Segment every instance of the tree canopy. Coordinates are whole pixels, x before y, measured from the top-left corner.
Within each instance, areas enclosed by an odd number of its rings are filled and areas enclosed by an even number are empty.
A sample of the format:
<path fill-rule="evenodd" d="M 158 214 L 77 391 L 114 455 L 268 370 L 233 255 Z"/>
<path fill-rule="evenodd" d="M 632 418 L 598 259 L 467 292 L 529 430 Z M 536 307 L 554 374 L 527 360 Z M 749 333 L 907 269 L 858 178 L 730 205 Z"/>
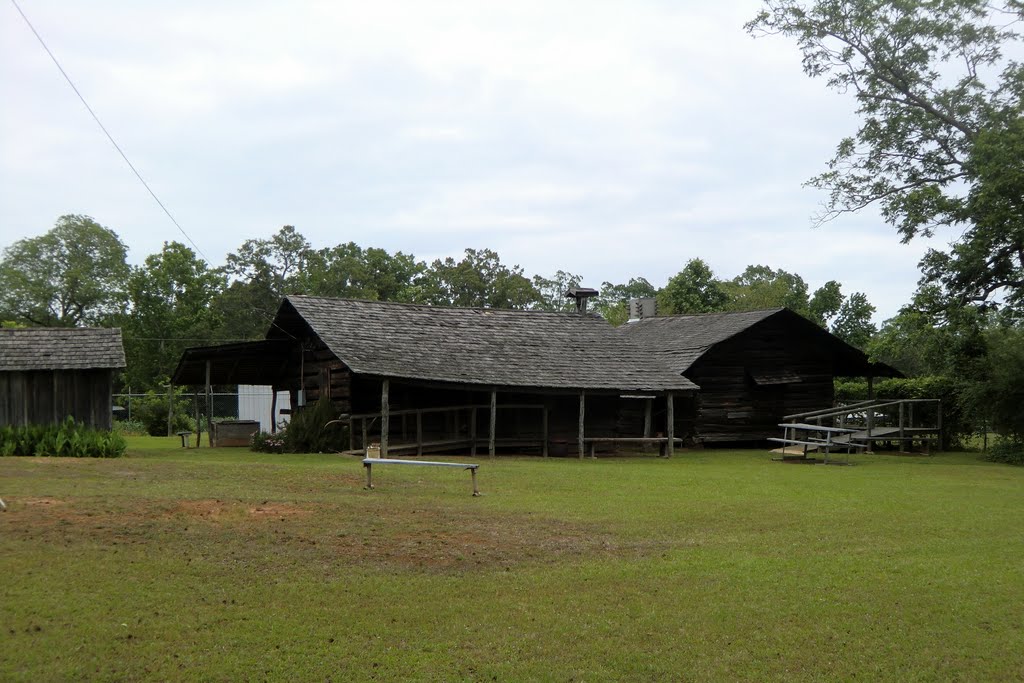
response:
<path fill-rule="evenodd" d="M 941 285 L 950 303 L 1020 306 L 1024 271 L 1024 173 L 1022 105 L 1024 66 L 1006 57 L 1006 48 L 1022 41 L 1013 24 L 1024 18 L 1024 4 L 1019 0 L 765 0 L 765 9 L 746 26 L 752 34 L 780 34 L 795 39 L 803 55 L 803 70 L 811 77 L 824 77 L 829 88 L 853 94 L 861 124 L 856 132 L 840 141 L 827 170 L 808 183 L 829 193 L 819 222 L 875 204 L 906 242 L 917 235 L 931 235 L 942 225 L 963 230 L 948 253 L 932 251 L 922 263 L 925 281 Z"/>
<path fill-rule="evenodd" d="M 40 326 L 71 326 L 97 324 L 123 309 L 125 301 L 125 286 L 130 271 L 126 263 L 127 249 L 114 232 L 85 215 L 65 215 L 58 219 L 54 228 L 41 236 L 20 240 L 5 249 L 0 264 L 0 309 L 12 320 Z"/>

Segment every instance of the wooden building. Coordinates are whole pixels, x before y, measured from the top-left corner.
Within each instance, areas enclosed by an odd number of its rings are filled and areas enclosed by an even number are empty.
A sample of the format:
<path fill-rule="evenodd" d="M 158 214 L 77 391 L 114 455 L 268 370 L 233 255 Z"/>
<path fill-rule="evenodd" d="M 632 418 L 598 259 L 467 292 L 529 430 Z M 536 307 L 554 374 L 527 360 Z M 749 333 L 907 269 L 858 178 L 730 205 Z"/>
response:
<path fill-rule="evenodd" d="M 289 391 L 292 407 L 307 406 L 325 397 L 351 425 L 351 446 L 361 448 L 378 440 L 384 452 L 414 452 L 488 449 L 580 454 L 594 447 L 604 451 L 620 443 L 614 439 L 662 439 L 669 451 L 681 439 L 694 436 L 697 386 L 594 314 L 453 308 L 290 295 L 282 303 L 264 341 L 186 350 L 172 380 L 179 385 L 262 384 Z"/>
<path fill-rule="evenodd" d="M 110 429 L 112 425 L 112 390 L 114 373 L 126 365 L 120 329 L 78 328 L 26 328 L 22 329 L 0 329 L 0 426 L 59 423 L 69 416 L 95 428 Z"/>
<path fill-rule="evenodd" d="M 866 354 L 793 311 L 779 308 L 748 312 L 652 317 L 631 321 L 617 329 L 623 336 L 636 342 L 649 354 L 700 386 L 700 407 L 695 429 L 701 441 L 710 444 L 758 442 L 779 434 L 778 425 L 786 415 L 832 407 L 834 399 L 833 380 L 837 377 L 899 377 L 899 372 L 883 364 L 870 362 Z"/>

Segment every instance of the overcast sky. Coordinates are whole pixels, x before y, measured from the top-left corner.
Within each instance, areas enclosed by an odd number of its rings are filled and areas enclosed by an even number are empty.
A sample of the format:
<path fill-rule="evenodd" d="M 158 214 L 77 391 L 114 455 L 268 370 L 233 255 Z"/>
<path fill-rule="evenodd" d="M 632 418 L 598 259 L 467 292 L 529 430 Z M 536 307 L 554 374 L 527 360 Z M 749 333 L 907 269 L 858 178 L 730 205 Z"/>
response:
<path fill-rule="evenodd" d="M 758 10 L 759 2 L 546 0 L 487 1 L 168 2 L 17 0 L 123 150 L 211 262 L 217 265 L 247 237 L 268 237 L 285 224 L 293 225 L 318 248 L 348 241 L 402 251 L 427 261 L 487 246 L 529 274 L 578 273 L 589 287 L 642 275 L 659 287 L 692 257 L 704 258 L 719 277 L 733 277 L 751 263 L 799 272 L 813 288 L 833 278 L 848 292 L 863 290 L 878 309 L 877 321 L 893 316 L 914 291 L 924 240 L 902 246 L 895 231 L 870 211 L 812 230 L 811 219 L 824 197 L 801 183 L 823 169 L 839 139 L 856 131 L 852 100 L 803 75 L 796 46 L 784 37 L 752 39 L 741 28 Z M 0 8 L 0 246 L 48 231 L 61 214 L 84 213 L 118 232 L 136 263 L 181 235 L 114 151 L 8 0 Z"/>

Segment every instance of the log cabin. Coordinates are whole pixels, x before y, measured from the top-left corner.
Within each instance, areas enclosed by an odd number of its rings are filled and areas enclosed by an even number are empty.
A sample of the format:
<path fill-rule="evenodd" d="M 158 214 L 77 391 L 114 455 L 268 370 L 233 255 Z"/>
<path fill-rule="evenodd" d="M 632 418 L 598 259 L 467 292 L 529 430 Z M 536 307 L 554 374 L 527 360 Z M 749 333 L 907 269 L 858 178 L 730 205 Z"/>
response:
<path fill-rule="evenodd" d="M 263 341 L 186 349 L 172 378 L 175 385 L 210 385 L 259 384 L 289 392 L 292 406 L 300 410 L 326 398 L 337 416 L 348 425 L 351 451 L 379 443 L 383 454 L 489 450 L 562 455 L 611 450 L 626 442 L 648 446 L 659 444 L 670 454 L 675 446 L 694 437 L 697 385 L 639 347 L 632 338 L 619 334 L 604 319 L 585 311 L 590 289 L 567 293 L 577 299 L 577 313 L 442 307 L 293 295 L 284 298 Z"/>
<path fill-rule="evenodd" d="M 616 330 L 625 337 L 633 340 L 649 354 L 700 386 L 698 415 L 694 431 L 704 445 L 741 445 L 761 442 L 779 433 L 778 424 L 788 415 L 831 407 L 834 401 L 834 378 L 842 377 L 879 377 L 901 376 L 898 371 L 884 364 L 872 362 L 864 352 L 848 344 L 806 318 L 787 308 L 745 312 L 643 317 L 629 321 Z"/>

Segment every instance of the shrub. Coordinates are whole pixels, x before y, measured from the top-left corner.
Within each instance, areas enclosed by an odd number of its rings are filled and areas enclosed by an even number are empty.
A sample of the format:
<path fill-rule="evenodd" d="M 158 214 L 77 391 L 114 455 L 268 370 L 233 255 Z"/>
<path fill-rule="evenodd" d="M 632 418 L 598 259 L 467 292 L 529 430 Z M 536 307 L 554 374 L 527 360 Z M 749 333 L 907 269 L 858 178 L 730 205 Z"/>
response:
<path fill-rule="evenodd" d="M 329 399 L 325 398 L 310 406 L 293 414 L 287 428 L 272 435 L 261 432 L 253 437 L 252 450 L 262 452 L 317 453 L 342 451 L 347 438 L 347 426 L 339 423 L 324 427 L 329 422 L 337 418 L 336 410 Z"/>
<path fill-rule="evenodd" d="M 1024 466 L 1024 442 L 1016 439 L 1002 437 L 998 437 L 993 445 L 991 445 L 986 454 L 985 458 L 990 461 L 1010 464 L 1020 466 Z"/>
<path fill-rule="evenodd" d="M 942 440 L 941 449 L 946 450 L 962 446 L 966 437 L 978 432 L 979 426 L 977 420 L 973 419 L 965 398 L 967 383 L 947 376 L 924 376 L 926 377 L 886 379 L 874 382 L 874 397 L 880 399 L 940 399 L 942 408 Z M 837 402 L 850 402 L 867 400 L 867 382 L 863 380 L 836 380 L 835 385 L 835 397 Z"/>
<path fill-rule="evenodd" d="M 261 431 L 253 434 L 251 441 L 250 449 L 255 452 L 274 453 L 280 453 L 284 452 L 286 442 L 283 430 L 273 434 Z"/>
<path fill-rule="evenodd" d="M 114 431 L 123 436 L 141 436 L 149 434 L 146 424 L 140 420 L 134 418 L 130 420 L 115 420 L 113 424 Z"/>
<path fill-rule="evenodd" d="M 122 435 L 112 431 L 97 430 L 76 422 L 69 416 L 65 421 L 57 425 L 30 425 L 19 427 L 0 427 L 0 455 L 9 456 L 103 457 L 119 457 L 124 454 L 126 443 Z"/>
<path fill-rule="evenodd" d="M 146 433 L 152 436 L 163 436 L 168 434 L 168 398 L 166 393 L 159 394 L 151 390 L 144 396 L 136 398 L 133 407 L 133 419 L 144 424 Z M 174 404 L 174 413 L 171 428 L 171 432 L 184 431 L 194 431 L 194 400 L 181 390 L 177 390 L 173 398 Z"/>

